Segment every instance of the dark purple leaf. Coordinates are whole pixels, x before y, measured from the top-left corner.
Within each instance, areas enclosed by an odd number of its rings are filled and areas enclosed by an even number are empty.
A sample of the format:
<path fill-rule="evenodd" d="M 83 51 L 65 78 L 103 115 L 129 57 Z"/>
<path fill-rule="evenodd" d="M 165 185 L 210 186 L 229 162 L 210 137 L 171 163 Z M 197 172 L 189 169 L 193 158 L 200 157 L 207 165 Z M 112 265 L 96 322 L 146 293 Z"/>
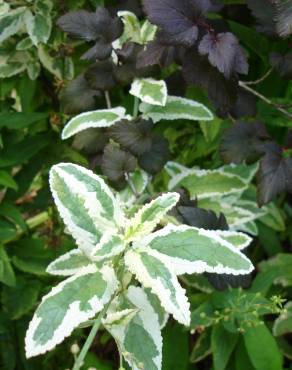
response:
<path fill-rule="evenodd" d="M 281 77 L 291 79 L 292 77 L 292 52 L 288 52 L 287 54 L 283 55 L 279 54 L 281 53 L 270 53 L 270 62 L 273 67 L 278 71 Z"/>
<path fill-rule="evenodd" d="M 90 88 L 97 90 L 107 91 L 114 87 L 116 83 L 114 76 L 114 70 L 115 66 L 111 60 L 107 60 L 105 61 L 101 61 L 97 62 L 88 68 L 85 74 L 85 78 Z"/>
<path fill-rule="evenodd" d="M 235 163 L 239 164 L 246 160 L 247 161 L 251 161 L 257 158 L 263 151 L 264 140 L 267 140 L 269 137 L 264 125 L 262 123 L 256 122 L 249 123 L 240 121 L 235 124 L 224 132 L 220 146 L 220 153 L 225 163 Z"/>
<path fill-rule="evenodd" d="M 257 30 L 266 34 L 270 36 L 275 36 L 276 32 L 275 27 L 275 6 L 273 0 L 246 0 L 246 2 L 257 22 Z"/>
<path fill-rule="evenodd" d="M 170 156 L 168 141 L 164 138 L 158 135 L 153 137 L 151 148 L 150 151 L 143 154 L 138 158 L 139 164 L 145 171 L 154 174 L 159 173 L 163 168 L 166 162 L 169 160 Z"/>
<path fill-rule="evenodd" d="M 216 108 L 220 108 L 221 112 L 228 112 L 232 106 L 234 106 L 237 97 L 238 85 L 237 77 L 233 75 L 231 79 L 226 79 L 215 67 L 211 66 L 206 57 L 201 56 L 195 52 L 187 52 L 183 62 L 183 75 L 187 83 L 196 85 L 207 90 L 210 99 Z"/>
<path fill-rule="evenodd" d="M 202 39 L 199 45 L 198 51 L 202 55 L 207 55 L 210 62 L 213 66 L 218 68 L 218 70 L 224 74 L 227 79 L 235 72 L 243 74 L 247 74 L 248 70 L 248 65 L 243 51 L 241 47 L 238 42 L 237 38 L 230 32 L 215 34 L 211 33 L 207 33 Z"/>
<path fill-rule="evenodd" d="M 157 64 L 161 66 L 166 67 L 174 63 L 176 56 L 176 47 L 164 44 L 158 39 L 155 40 L 148 43 L 145 50 L 140 52 L 137 59 L 137 67 L 140 68 Z"/>
<path fill-rule="evenodd" d="M 95 41 L 95 45 L 87 52 L 83 55 L 83 59 L 87 59 L 91 60 L 96 59 L 104 60 L 110 56 L 112 49 L 112 42 L 118 38 L 119 38 L 123 31 L 123 24 L 119 17 L 112 17 L 106 8 L 101 7 L 97 7 L 96 12 L 90 12 L 83 10 L 70 12 L 59 18 L 57 23 L 60 28 L 71 36 L 89 41 Z"/>
<path fill-rule="evenodd" d="M 117 182 L 125 180 L 126 174 L 134 171 L 137 165 L 137 161 L 135 157 L 128 152 L 122 150 L 115 145 L 109 143 L 105 148 L 104 153 L 102 158 L 102 162 L 101 166 L 102 168 L 103 174 L 107 176 L 109 180 L 113 182 Z"/>
<path fill-rule="evenodd" d="M 221 291 L 222 290 L 241 287 L 245 289 L 250 287 L 251 283 L 251 274 L 234 276 L 235 275 L 222 274 L 208 273 L 204 275 L 206 275 L 208 279 L 208 281 L 212 284 L 214 288 Z"/>
<path fill-rule="evenodd" d="M 112 139 L 121 145 L 121 146 L 135 155 L 140 155 L 151 150 L 153 134 L 152 133 L 153 123 L 139 118 L 139 119 L 132 121 L 123 120 L 115 125 L 108 129 L 109 135 Z"/>
<path fill-rule="evenodd" d="M 281 147 L 274 143 L 269 143 L 265 145 L 265 155 L 261 161 L 260 166 L 258 177 L 258 203 L 260 207 L 269 202 L 277 195 L 283 192 L 292 192 L 292 157 L 285 157 L 285 151 Z"/>
<path fill-rule="evenodd" d="M 92 155 L 102 152 L 109 140 L 108 136 L 100 129 L 93 128 L 89 128 L 77 134 L 74 139 L 72 147 L 80 151 L 82 150 L 86 153 Z"/>
<path fill-rule="evenodd" d="M 238 96 L 235 104 L 230 111 L 230 113 L 234 118 L 249 117 L 253 117 L 256 115 L 257 111 L 257 101 L 255 96 L 239 87 L 238 94 Z"/>
<path fill-rule="evenodd" d="M 292 1 L 290 0 L 283 0 L 275 3 L 276 9 L 276 25 L 277 33 L 282 37 L 288 37 L 292 32 Z"/>
<path fill-rule="evenodd" d="M 201 18 L 202 13 L 206 12 L 210 8 L 210 4 L 209 0 L 143 0 L 144 7 L 150 21 L 162 28 L 165 32 L 169 34 L 169 42 L 190 46 L 194 44 L 198 37 L 198 23 Z"/>
<path fill-rule="evenodd" d="M 93 109 L 95 106 L 95 98 L 101 96 L 101 93 L 97 90 L 91 89 L 83 75 L 79 75 L 79 76 L 70 82 L 67 87 L 66 87 L 61 91 L 60 98 L 63 111 L 67 114 L 76 114 Z"/>

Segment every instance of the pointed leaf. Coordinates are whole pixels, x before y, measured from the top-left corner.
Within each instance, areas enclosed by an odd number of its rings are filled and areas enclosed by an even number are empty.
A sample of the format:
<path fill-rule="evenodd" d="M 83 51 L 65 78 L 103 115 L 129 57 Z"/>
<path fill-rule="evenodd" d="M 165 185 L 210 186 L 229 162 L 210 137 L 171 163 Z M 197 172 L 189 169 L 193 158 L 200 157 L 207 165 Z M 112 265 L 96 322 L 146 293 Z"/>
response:
<path fill-rule="evenodd" d="M 18 8 L 8 11 L 10 12 L 5 13 L 2 15 L 0 15 L 0 28 L 1 32 L 0 37 L 0 43 L 1 43 L 9 37 L 17 33 L 21 27 L 23 23 L 23 19 L 26 9 L 26 7 L 16 7 Z"/>
<path fill-rule="evenodd" d="M 110 233 L 104 233 L 100 241 L 91 252 L 91 259 L 95 261 L 101 261 L 115 256 L 121 253 L 125 248 L 125 244 L 120 235 L 114 235 Z"/>
<path fill-rule="evenodd" d="M 42 301 L 30 323 L 26 336 L 25 341 L 26 356 L 29 358 L 46 352 L 52 349 L 66 338 L 80 324 L 95 316 L 95 314 L 101 311 L 104 305 L 108 303 L 111 297 L 117 288 L 118 284 L 115 274 L 112 268 L 105 266 L 98 272 L 96 265 L 91 265 L 81 270 L 79 273 L 69 278 L 52 289 L 50 293 L 43 297 Z"/>
<path fill-rule="evenodd" d="M 152 370 L 161 370 L 162 354 L 162 339 L 160 331 L 160 327 L 158 317 L 145 292 L 139 287 L 129 286 L 126 296 L 130 303 L 138 309 L 137 314 L 132 316 L 130 320 L 124 320 L 124 322 L 114 322 L 110 325 L 107 326 L 108 329 L 118 343 L 123 355 L 130 366 L 134 369 L 142 368 Z M 132 315 L 129 311 L 128 315 Z"/>
<path fill-rule="evenodd" d="M 200 199 L 208 198 L 218 196 L 240 193 L 244 191 L 247 187 L 246 183 L 237 176 L 226 172 L 219 168 L 215 170 L 211 170 L 193 169 L 187 170 L 173 177 L 170 181 L 168 187 L 170 190 L 179 187 L 184 187 L 189 191 L 191 199 L 197 198 Z"/>
<path fill-rule="evenodd" d="M 222 274 L 223 273 L 236 275 L 247 274 L 253 270 L 252 264 L 246 256 L 229 242 L 235 239 L 235 231 L 228 235 L 228 231 L 220 231 L 200 229 L 183 225 L 179 226 L 169 225 L 164 228 L 147 236 L 143 239 L 135 242 L 132 248 L 138 248 L 138 252 L 146 249 L 151 256 L 155 256 L 159 260 L 171 266 L 172 270 L 178 275 L 186 273 L 188 274 L 205 272 Z"/>
<path fill-rule="evenodd" d="M 125 109 L 121 107 L 117 107 L 117 108 L 101 110 L 86 112 L 79 115 L 70 120 L 65 127 L 62 132 L 62 140 L 66 139 L 86 129 L 91 128 L 99 128 L 112 126 L 114 124 L 118 121 L 125 117 Z"/>
<path fill-rule="evenodd" d="M 69 252 L 61 256 L 51 263 L 49 265 L 46 271 L 50 274 L 55 275 L 66 276 L 70 276 L 78 273 L 81 269 L 93 263 L 89 259 L 80 249 L 74 249 Z"/>
<path fill-rule="evenodd" d="M 162 305 L 167 312 L 172 314 L 177 321 L 185 325 L 190 325 L 190 318 L 189 303 L 185 294 L 185 290 L 180 285 L 175 274 L 171 271 L 171 265 L 169 265 L 165 262 L 154 256 L 149 254 L 149 249 L 144 248 L 138 251 L 132 250 L 128 251 L 125 256 L 125 263 L 128 268 L 136 277 L 141 284 L 146 288 L 150 288 L 152 293 L 158 297 Z"/>
<path fill-rule="evenodd" d="M 135 214 L 133 218 L 129 220 L 126 226 L 126 230 L 125 235 L 128 240 L 140 239 L 141 237 L 146 235 L 150 233 L 167 213 L 170 210 L 175 206 L 179 199 L 179 193 L 165 193 L 144 206 Z"/>
<path fill-rule="evenodd" d="M 79 166 L 68 163 L 62 163 L 52 167 L 50 174 L 50 186 L 56 204 L 61 216 L 69 231 L 75 239 L 78 245 L 85 253 L 89 253 L 95 246 L 99 242 L 104 231 L 116 230 L 122 223 L 122 216 L 120 208 L 111 191 L 102 179 L 91 171 Z"/>
<path fill-rule="evenodd" d="M 135 79 L 132 85 L 130 90 L 130 94 L 138 98 L 143 102 L 157 106 L 165 106 L 167 99 L 167 88 L 166 83 L 162 80 L 158 81 L 151 78 L 144 78 L 142 79 Z"/>
<path fill-rule="evenodd" d="M 155 123 L 161 120 L 174 120 L 183 119 L 197 121 L 208 121 L 214 119 L 212 112 L 206 107 L 202 104 L 192 100 L 174 96 L 168 96 L 167 101 L 164 107 L 142 103 L 139 108 L 143 114 L 144 118 L 151 118 Z"/>

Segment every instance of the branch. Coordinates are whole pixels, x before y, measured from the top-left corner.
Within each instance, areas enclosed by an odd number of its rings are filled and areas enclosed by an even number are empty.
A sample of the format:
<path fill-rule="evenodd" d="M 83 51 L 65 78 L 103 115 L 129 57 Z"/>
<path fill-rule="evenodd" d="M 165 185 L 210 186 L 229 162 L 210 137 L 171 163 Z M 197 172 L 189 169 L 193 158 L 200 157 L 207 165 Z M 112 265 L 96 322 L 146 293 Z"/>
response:
<path fill-rule="evenodd" d="M 239 81 L 239 86 L 257 97 L 266 103 L 274 107 L 274 108 L 282 113 L 291 119 L 292 119 L 292 113 L 291 113 L 277 104 L 275 103 L 271 100 L 258 92 L 250 87 L 243 81 Z"/>
<path fill-rule="evenodd" d="M 247 85 L 253 85 L 261 83 L 263 81 L 272 73 L 273 69 L 274 68 L 270 68 L 264 75 L 256 80 L 252 81 L 244 81 L 244 84 Z"/>

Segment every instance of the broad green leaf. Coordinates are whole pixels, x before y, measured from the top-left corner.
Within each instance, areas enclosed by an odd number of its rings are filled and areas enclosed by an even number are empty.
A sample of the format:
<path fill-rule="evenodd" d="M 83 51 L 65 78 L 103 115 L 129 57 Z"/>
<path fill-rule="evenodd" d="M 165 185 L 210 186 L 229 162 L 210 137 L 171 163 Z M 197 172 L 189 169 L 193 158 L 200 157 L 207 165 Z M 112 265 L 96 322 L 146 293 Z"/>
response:
<path fill-rule="evenodd" d="M 290 301 L 284 306 L 284 310 L 279 317 L 275 320 L 273 328 L 273 332 L 274 336 L 279 336 L 287 334 L 292 332 L 292 302 Z"/>
<path fill-rule="evenodd" d="M 129 315 L 129 319 L 120 320 L 112 321 L 110 325 L 106 325 L 107 328 L 114 337 L 122 351 L 124 357 L 132 369 L 161 370 L 162 352 L 162 339 L 160 331 L 160 327 L 158 317 L 149 300 L 145 292 L 139 287 L 130 286 L 126 294 L 126 297 L 131 304 L 137 309 L 137 313 L 131 316 L 131 310 L 125 310 L 124 312 Z"/>
<path fill-rule="evenodd" d="M 236 345 L 238 338 L 238 334 L 231 333 L 225 330 L 223 326 L 218 324 L 213 327 L 211 337 L 211 347 L 213 355 L 214 370 L 224 370 L 228 363 L 230 357 Z"/>
<path fill-rule="evenodd" d="M 192 100 L 174 96 L 168 96 L 166 104 L 164 107 L 142 103 L 139 108 L 145 118 L 151 118 L 155 123 L 161 120 L 177 120 L 182 119 L 198 121 L 208 121 L 213 119 L 213 115 L 211 111 L 206 107 L 202 104 Z"/>
<path fill-rule="evenodd" d="M 246 329 L 243 335 L 244 340 L 248 355 L 253 365 L 256 370 L 282 370 L 282 356 L 278 347 L 276 341 L 265 324 L 260 324 L 255 327 L 249 328 Z"/>
<path fill-rule="evenodd" d="M 70 276 L 75 274 L 79 272 L 83 268 L 93 263 L 89 259 L 80 249 L 74 249 L 69 252 L 61 256 L 51 263 L 48 266 L 46 271 L 50 274 L 55 275 L 66 276 Z"/>
<path fill-rule="evenodd" d="M 16 46 L 16 50 L 19 51 L 21 51 L 29 49 L 33 46 L 33 44 L 30 38 L 31 37 L 25 37 L 25 38 L 18 42 Z"/>
<path fill-rule="evenodd" d="M 96 128 L 109 127 L 113 125 L 117 122 L 124 118 L 125 118 L 125 109 L 122 107 L 116 107 L 118 108 L 107 109 L 88 112 L 83 113 L 73 118 L 67 123 L 62 132 L 62 140 L 66 139 L 80 132 L 89 128 Z"/>
<path fill-rule="evenodd" d="M 189 303 L 185 294 L 185 290 L 180 285 L 175 274 L 172 271 L 171 266 L 158 258 L 149 254 L 149 250 L 145 248 L 139 251 L 133 250 L 128 251 L 125 256 L 125 263 L 128 268 L 136 277 L 141 284 L 146 288 L 150 288 L 152 293 L 157 296 L 166 312 L 171 313 L 177 321 L 185 325 L 190 325 L 190 318 Z"/>
<path fill-rule="evenodd" d="M 147 250 L 149 254 L 171 267 L 175 274 L 180 275 L 185 273 L 190 274 L 207 272 L 211 273 L 241 275 L 250 273 L 253 269 L 252 264 L 246 256 L 229 242 L 235 239 L 236 232 L 227 233 L 229 231 L 221 232 L 223 231 L 206 230 L 184 225 L 176 226 L 170 224 L 164 228 L 145 237 L 145 238 L 135 242 L 132 248 L 137 248 L 137 252 Z M 242 237 L 240 233 L 238 237 Z M 228 242 L 228 235 L 230 238 Z"/>
<path fill-rule="evenodd" d="M 189 343 L 188 332 L 185 330 L 186 329 L 177 323 L 170 322 L 163 332 L 163 363 L 162 370 L 189 370 Z"/>
<path fill-rule="evenodd" d="M 123 216 L 119 205 L 111 191 L 102 179 L 91 171 L 77 165 L 62 163 L 52 167 L 50 174 L 50 185 L 56 205 L 64 222 L 80 248 L 87 254 L 90 254 L 91 250 L 99 243 L 103 233 L 106 231 L 116 231 L 123 223 Z"/>
<path fill-rule="evenodd" d="M 122 237 L 118 235 L 114 235 L 110 233 L 104 233 L 99 243 L 95 246 L 91 252 L 90 256 L 93 261 L 102 261 L 106 259 L 108 259 L 120 254 L 125 248 L 125 243 L 122 238 Z"/>
<path fill-rule="evenodd" d="M 151 78 L 143 78 L 139 79 L 135 79 L 131 86 L 130 94 L 138 98 L 143 102 L 156 106 L 165 106 L 167 101 L 167 87 L 165 81 L 161 80 L 155 80 Z"/>
<path fill-rule="evenodd" d="M 196 198 L 201 199 L 213 197 L 233 194 L 240 193 L 246 189 L 247 184 L 238 177 L 238 176 L 223 172 L 222 169 L 210 170 L 195 169 L 191 169 L 181 173 L 173 177 L 170 181 L 168 185 L 169 191 L 177 187 L 185 187 L 190 193 L 192 199 Z"/>
<path fill-rule="evenodd" d="M 24 7 L 17 7 L 17 8 L 10 11 L 1 15 L 0 16 L 0 43 L 1 43 L 5 40 L 19 31 L 23 23 L 23 17 L 25 13 L 26 8 Z"/>
<path fill-rule="evenodd" d="M 8 256 L 4 247 L 0 244 L 0 282 L 4 283 L 6 285 L 11 286 L 9 287 L 15 286 L 16 280 L 13 268 L 12 267 Z"/>
<path fill-rule="evenodd" d="M 17 184 L 13 178 L 7 171 L 1 170 L 0 171 L 0 186 L 7 187 L 16 190 L 18 189 L 18 185 Z"/>
<path fill-rule="evenodd" d="M 62 342 L 78 325 L 92 318 L 103 309 L 104 305 L 108 303 L 118 286 L 118 282 L 113 269 L 107 266 L 99 270 L 95 265 L 91 265 L 79 271 L 79 273 L 67 279 L 52 289 L 50 293 L 43 297 L 41 304 L 37 309 L 28 329 L 25 340 L 26 356 L 29 358 L 46 352 L 52 349 L 58 344 Z"/>
<path fill-rule="evenodd" d="M 44 112 L 32 112 L 28 113 L 22 112 L 2 112 L 4 113 L 0 113 L 0 128 L 5 127 L 9 129 L 14 129 L 16 130 L 27 127 L 33 124 L 46 119 L 48 116 L 48 114 Z"/>
<path fill-rule="evenodd" d="M 31 11 L 27 10 L 25 14 L 25 22 L 28 33 L 34 45 L 36 46 L 40 43 L 47 43 L 48 40 L 50 36 L 52 25 L 50 14 L 45 14 L 39 13 L 39 12 L 33 15 Z"/>
<path fill-rule="evenodd" d="M 231 175 L 236 175 L 243 181 L 247 184 L 251 182 L 259 168 L 259 164 L 257 161 L 256 163 L 252 165 L 238 164 L 234 164 L 226 165 L 222 167 L 221 168 L 223 172 L 233 174 Z"/>
<path fill-rule="evenodd" d="M 36 304 L 41 285 L 39 281 L 30 280 L 26 279 L 22 274 L 17 279 L 15 287 L 4 287 L 1 297 L 2 302 L 4 310 L 8 312 L 12 320 L 18 319 L 31 310 L 34 306 Z"/>
<path fill-rule="evenodd" d="M 126 239 L 130 240 L 134 240 L 139 239 L 144 236 L 150 233 L 159 223 L 164 216 L 175 206 L 179 199 L 179 193 L 165 193 L 142 207 L 126 224 L 126 228 L 125 235 Z"/>
<path fill-rule="evenodd" d="M 28 227 L 19 209 L 14 205 L 8 202 L 3 201 L 0 205 L 0 215 L 1 215 L 11 222 L 13 222 L 15 225 L 20 227 L 24 232 L 28 232 Z"/>
<path fill-rule="evenodd" d="M 242 336 L 239 340 L 239 344 L 238 342 L 235 352 L 235 370 L 254 370 L 254 368 L 251 363 L 246 350 Z"/>
<path fill-rule="evenodd" d="M 199 362 L 208 356 L 212 353 L 211 350 L 210 330 L 205 329 L 200 335 L 197 339 L 194 346 L 190 357 L 190 361 L 191 363 L 195 363 Z"/>

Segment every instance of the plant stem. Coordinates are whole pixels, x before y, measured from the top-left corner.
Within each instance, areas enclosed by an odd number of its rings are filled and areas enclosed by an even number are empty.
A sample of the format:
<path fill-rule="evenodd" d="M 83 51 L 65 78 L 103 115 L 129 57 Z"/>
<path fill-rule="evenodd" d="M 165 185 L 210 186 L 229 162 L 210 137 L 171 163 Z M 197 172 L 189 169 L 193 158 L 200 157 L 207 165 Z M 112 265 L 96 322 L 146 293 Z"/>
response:
<path fill-rule="evenodd" d="M 134 102 L 133 113 L 133 117 L 136 118 L 137 118 L 139 111 L 139 98 L 135 97 L 134 98 Z"/>
<path fill-rule="evenodd" d="M 109 109 L 110 109 L 112 108 L 110 96 L 108 91 L 105 91 L 105 97 L 108 110 Z"/>
<path fill-rule="evenodd" d="M 264 75 L 256 80 L 252 81 L 244 81 L 244 84 L 247 85 L 253 85 L 258 84 L 263 81 L 270 75 L 273 70 L 273 68 L 270 68 Z"/>
<path fill-rule="evenodd" d="M 291 119 L 292 119 L 292 113 L 289 112 L 266 97 L 258 92 L 247 85 L 243 81 L 239 81 L 239 86 L 251 93 L 257 97 L 262 100 L 266 103 L 274 107 L 274 108 L 282 113 Z"/>
<path fill-rule="evenodd" d="M 73 370 L 79 370 L 88 352 L 97 333 L 99 329 L 101 322 L 101 321 L 109 306 L 111 302 L 111 300 L 103 309 L 99 314 L 95 321 L 93 326 L 89 334 L 76 361 L 72 369 Z"/>

